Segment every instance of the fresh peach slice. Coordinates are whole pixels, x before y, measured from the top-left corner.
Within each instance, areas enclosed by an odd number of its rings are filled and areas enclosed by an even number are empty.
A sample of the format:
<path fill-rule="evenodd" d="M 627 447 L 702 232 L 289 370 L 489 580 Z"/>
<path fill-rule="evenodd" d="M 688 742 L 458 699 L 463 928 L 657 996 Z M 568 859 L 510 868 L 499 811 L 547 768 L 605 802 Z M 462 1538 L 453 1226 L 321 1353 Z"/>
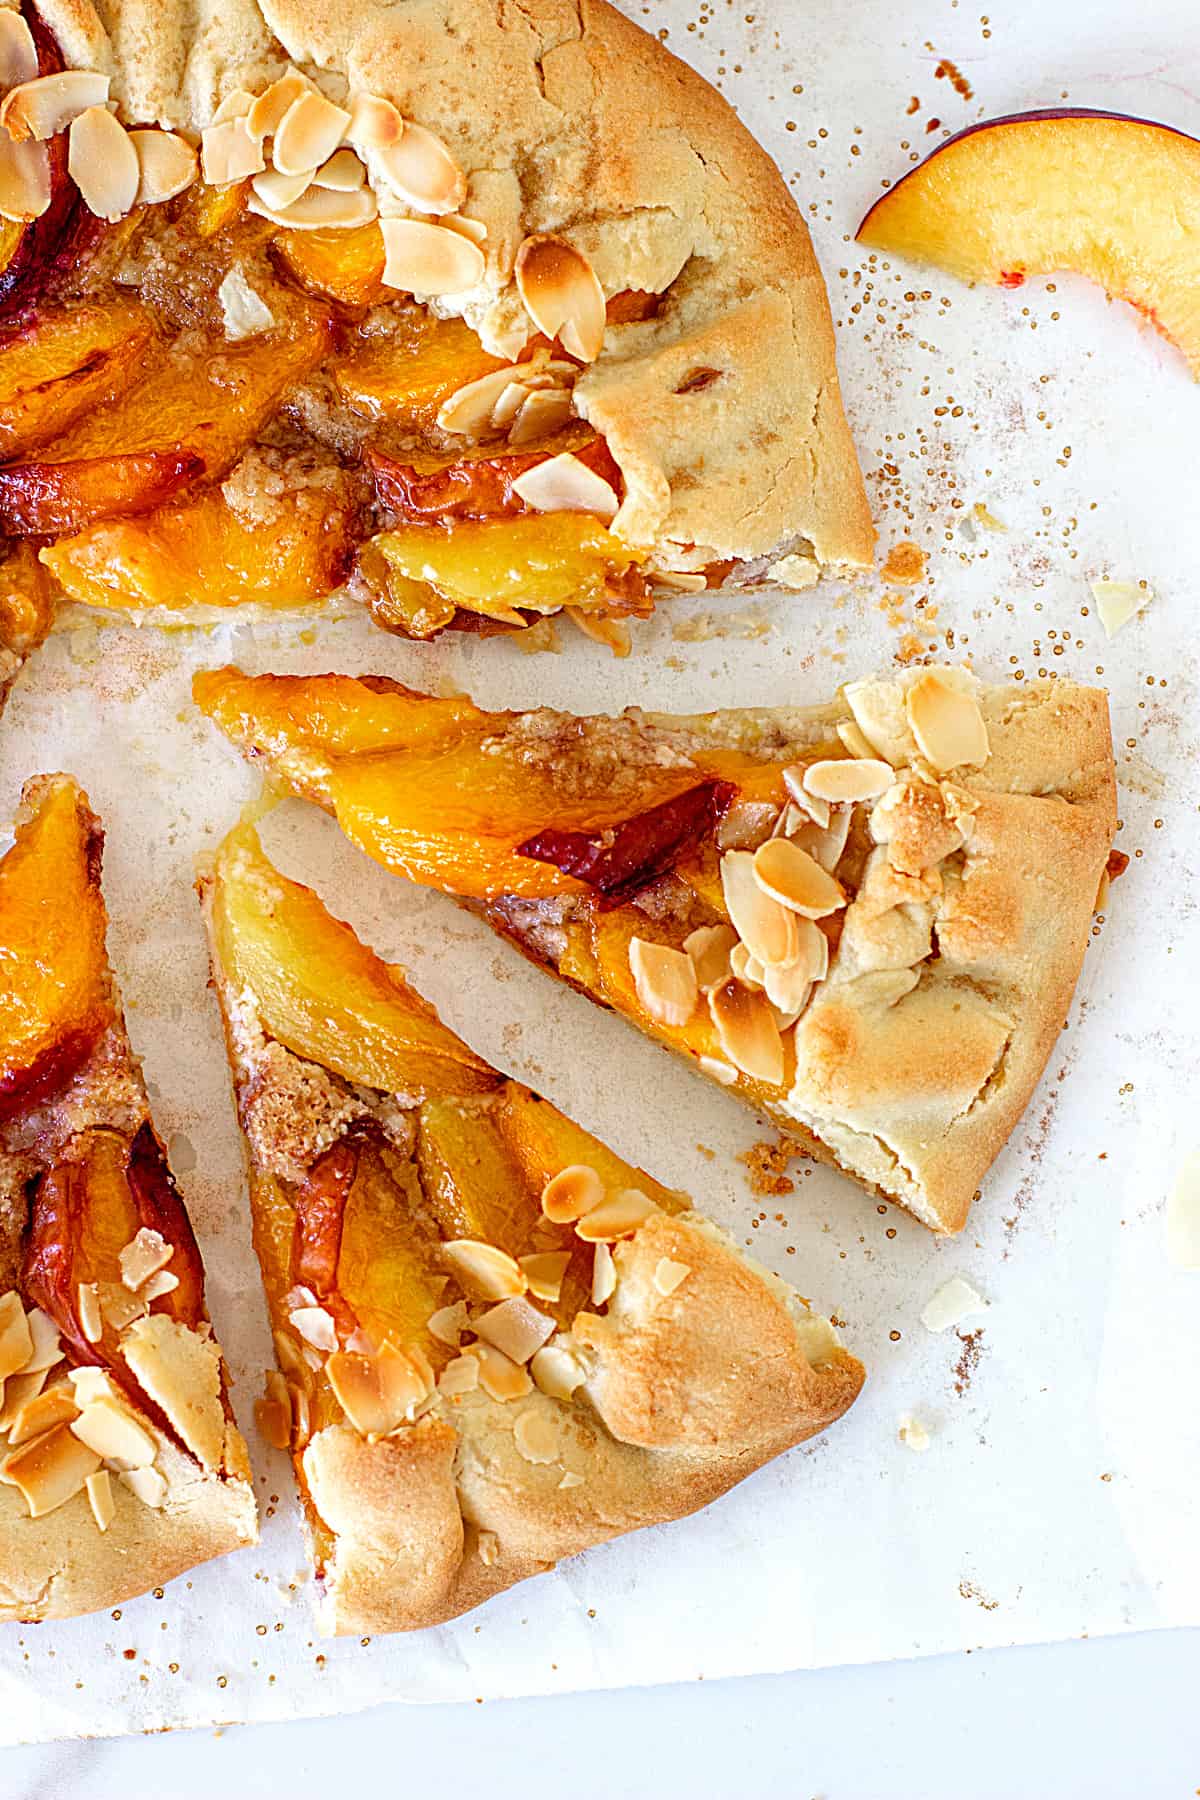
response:
<path fill-rule="evenodd" d="M 0 1012 L 0 1116 L 10 1116 L 60 1084 L 81 1065 L 112 1020 L 113 1008 L 105 961 L 105 913 L 98 883 L 102 837 L 98 824 L 74 784 L 62 779 L 45 784 L 35 811 L 17 827 L 16 842 L 0 864 L 0 933 L 5 971 Z"/>
<path fill-rule="evenodd" d="M 43 315 L 3 340 L 0 352 L 0 458 L 11 459 L 65 431 L 84 412 L 111 399 L 136 379 L 139 359 L 154 334 L 150 314 L 133 302 L 119 300 L 105 304 L 85 304 Z"/>
<path fill-rule="evenodd" d="M 1112 297 L 1126 300 L 1181 350 L 1195 375 L 1200 369 L 1200 142 L 1168 126 L 1101 112 L 1056 110 L 1015 115 L 976 126 L 945 143 L 876 202 L 858 229 L 859 242 L 936 266 L 964 279 L 1017 286 L 1029 275 L 1072 270 L 1096 280 Z"/>
<path fill-rule="evenodd" d="M 217 486 L 191 500 L 168 505 L 133 519 L 103 521 L 43 549 L 41 559 L 70 598 L 105 608 L 174 610 L 197 606 L 231 607 L 248 602 L 289 608 L 322 599 L 346 579 L 353 553 L 352 520 L 346 505 L 334 490 L 307 486 L 289 495 L 268 529 L 237 513 Z"/>
<path fill-rule="evenodd" d="M 336 231 L 282 231 L 272 239 L 271 250 L 282 268 L 311 293 L 349 306 L 370 306 L 394 297 L 394 290 L 385 289 L 382 282 L 386 248 L 377 222 L 353 229 Z"/>
<path fill-rule="evenodd" d="M 470 327 L 458 319 L 439 320 L 421 310 L 402 315 L 399 329 L 381 338 L 369 339 L 347 354 L 334 359 L 329 367 L 339 394 L 351 411 L 366 419 L 416 431 L 432 427 L 441 404 L 463 386 L 503 366 L 503 360 L 488 353 Z"/>

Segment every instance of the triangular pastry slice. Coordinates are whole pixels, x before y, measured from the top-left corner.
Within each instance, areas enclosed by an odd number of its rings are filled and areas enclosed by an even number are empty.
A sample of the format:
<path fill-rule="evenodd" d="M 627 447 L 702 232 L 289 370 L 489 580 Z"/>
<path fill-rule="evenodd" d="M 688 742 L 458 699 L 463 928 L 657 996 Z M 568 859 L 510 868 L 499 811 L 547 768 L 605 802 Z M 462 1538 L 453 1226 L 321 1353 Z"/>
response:
<path fill-rule="evenodd" d="M 466 900 L 534 960 L 659 1039 L 879 1196 L 901 1203 L 937 1232 L 959 1231 L 978 1187 L 1028 1101 L 1067 1012 L 1117 821 L 1106 694 L 1064 679 L 989 687 L 960 667 L 928 667 L 848 684 L 826 708 L 725 711 L 687 718 L 628 711 L 619 718 L 481 711 L 465 697 L 433 698 L 382 680 L 201 674 L 194 685 L 198 704 L 278 786 L 327 808 L 354 842 L 391 870 Z"/>
<path fill-rule="evenodd" d="M 222 1358 L 205 1311 L 203 1269 L 195 1238 L 150 1118 L 141 1070 L 127 1040 L 120 999 L 105 951 L 106 917 L 100 886 L 102 832 L 85 796 L 69 777 L 39 776 L 25 787 L 15 843 L 0 863 L 0 1620 L 36 1621 L 111 1607 L 256 1538 L 256 1512 L 245 1448 L 228 1403 Z"/>
<path fill-rule="evenodd" d="M 355 1633 L 415 1629 L 447 1620 L 591 1544 L 699 1509 L 766 1461 L 834 1422 L 856 1398 L 864 1373 L 826 1320 L 676 1194 L 625 1162 L 533 1092 L 489 1067 L 443 1025 L 429 1006 L 306 889 L 272 868 L 248 824 L 229 837 L 200 883 L 248 1158 L 255 1235 L 279 1357 L 259 1413 L 264 1435 L 292 1452 L 310 1529 L 325 1630 Z"/>

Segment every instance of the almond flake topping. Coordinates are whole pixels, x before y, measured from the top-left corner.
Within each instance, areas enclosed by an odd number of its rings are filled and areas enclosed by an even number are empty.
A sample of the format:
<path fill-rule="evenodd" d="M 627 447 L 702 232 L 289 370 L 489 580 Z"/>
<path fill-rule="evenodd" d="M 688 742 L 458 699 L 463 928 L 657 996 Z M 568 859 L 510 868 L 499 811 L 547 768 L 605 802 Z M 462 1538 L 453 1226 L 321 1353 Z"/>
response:
<path fill-rule="evenodd" d="M 686 952 L 634 936 L 629 943 L 629 964 L 639 1002 L 652 1020 L 667 1026 L 681 1027 L 687 1024 L 698 1004 L 699 992 L 695 968 Z"/>
<path fill-rule="evenodd" d="M 274 135 L 295 101 L 305 94 L 316 93 L 315 85 L 297 69 L 289 68 L 284 75 L 272 83 L 261 95 L 254 99 L 244 115 L 248 131 L 259 140 Z"/>
<path fill-rule="evenodd" d="M 567 425 L 574 413 L 573 397 L 567 390 L 559 388 L 544 388 L 529 392 L 512 424 L 509 434 L 509 442 L 514 445 L 544 440 Z"/>
<path fill-rule="evenodd" d="M 470 1347 L 469 1354 L 478 1360 L 480 1385 L 491 1398 L 501 1402 L 506 1402 L 522 1398 L 531 1391 L 532 1383 L 525 1368 L 515 1362 L 503 1352 L 487 1342 L 481 1342 Z"/>
<path fill-rule="evenodd" d="M 589 1165 L 573 1164 L 564 1168 L 548 1181 L 541 1196 L 541 1209 L 546 1218 L 555 1223 L 570 1223 L 582 1217 L 604 1200 L 605 1190 L 598 1174 Z"/>
<path fill-rule="evenodd" d="M 537 512 L 574 511 L 594 514 L 610 523 L 619 507 L 618 497 L 611 485 L 570 452 L 564 452 L 536 464 L 512 482 L 512 490 Z"/>
<path fill-rule="evenodd" d="M 26 1316 L 33 1347 L 31 1355 L 22 1367 L 22 1372 L 26 1374 L 50 1369 L 62 1356 L 59 1330 L 53 1319 L 39 1307 L 34 1307 Z"/>
<path fill-rule="evenodd" d="M 366 172 L 363 164 L 354 151 L 346 147 L 337 149 L 317 171 L 312 179 L 315 185 L 341 192 L 351 192 L 362 188 L 366 179 Z"/>
<path fill-rule="evenodd" d="M 99 1469 L 101 1458 L 74 1435 L 70 1426 L 63 1424 L 37 1437 L 8 1456 L 0 1470 L 6 1480 L 20 1489 L 34 1518 L 45 1516 L 83 1491 L 88 1477 Z"/>
<path fill-rule="evenodd" d="M 351 120 L 345 136 L 358 152 L 385 149 L 398 141 L 405 129 L 403 118 L 397 108 L 388 100 L 368 94 L 359 94 L 351 100 Z"/>
<path fill-rule="evenodd" d="M 572 1255 L 571 1250 L 538 1252 L 518 1258 L 519 1265 L 526 1279 L 529 1291 L 536 1297 L 553 1303 L 560 1298 L 563 1280 Z"/>
<path fill-rule="evenodd" d="M 634 1234 L 658 1209 L 654 1202 L 640 1190 L 633 1187 L 611 1191 L 599 1205 L 591 1209 L 575 1226 L 576 1234 L 585 1242 L 614 1241 Z"/>
<path fill-rule="evenodd" d="M 678 1289 L 692 1271 L 689 1265 L 665 1257 L 659 1259 L 655 1269 L 653 1278 L 655 1289 L 664 1297 L 668 1297 Z"/>
<path fill-rule="evenodd" d="M 9 1432 L 22 1409 L 39 1396 L 47 1380 L 47 1371 L 10 1375 L 4 1384 L 0 1404 L 0 1435 Z"/>
<path fill-rule="evenodd" d="M 373 192 L 367 188 L 347 193 L 308 185 L 296 200 L 277 211 L 253 192 L 247 202 L 247 211 L 285 228 L 295 230 L 329 230 L 354 229 L 372 222 L 377 214 L 377 204 Z"/>
<path fill-rule="evenodd" d="M 698 1060 L 698 1065 L 702 1073 L 724 1086 L 736 1085 L 737 1071 L 723 1060 L 702 1054 Z"/>
<path fill-rule="evenodd" d="M 158 1272 L 147 1281 L 141 1290 L 141 1297 L 145 1302 L 150 1303 L 175 1290 L 180 1285 L 178 1277 L 166 1268 Z"/>
<path fill-rule="evenodd" d="M 753 988 L 762 988 L 764 984 L 765 969 L 763 964 L 755 957 L 751 955 L 744 943 L 737 942 L 731 951 L 729 972 L 736 976 L 738 980 Z M 772 965 L 772 967 L 787 967 L 791 965 Z"/>
<path fill-rule="evenodd" d="M 554 1320 L 541 1312 L 523 1298 L 511 1298 L 501 1302 L 473 1321 L 473 1329 L 482 1340 L 496 1347 L 518 1364 L 527 1364 L 534 1354 L 553 1334 L 556 1328 Z"/>
<path fill-rule="evenodd" d="M 464 174 L 447 148 L 437 136 L 423 127 L 407 121 L 399 138 L 376 150 L 376 166 L 387 184 L 403 202 L 417 212 L 438 216 L 455 213 L 466 198 L 467 186 Z"/>
<path fill-rule="evenodd" d="M 174 1249 L 157 1230 L 143 1226 L 120 1252 L 119 1261 L 123 1284 L 135 1293 L 155 1274 L 170 1262 L 174 1254 Z"/>
<path fill-rule="evenodd" d="M 98 1286 L 95 1282 L 79 1284 L 77 1292 L 77 1314 L 81 1330 L 85 1339 L 90 1343 L 98 1343 L 103 1333 L 103 1318 L 101 1310 Z"/>
<path fill-rule="evenodd" d="M 428 1398 L 433 1383 L 408 1355 L 386 1342 L 376 1357 L 340 1351 L 330 1356 L 324 1369 L 337 1398 L 354 1428 L 370 1442 L 383 1437 L 413 1418 L 418 1407 Z"/>
<path fill-rule="evenodd" d="M 601 1241 L 595 1247 L 591 1293 L 592 1305 L 602 1305 L 607 1303 L 615 1292 L 617 1284 L 617 1274 L 615 1261 L 608 1243 Z"/>
<path fill-rule="evenodd" d="M 292 1407 L 287 1381 L 279 1371 L 271 1369 L 264 1372 L 264 1395 L 255 1402 L 254 1417 L 260 1434 L 270 1446 L 280 1451 L 286 1451 L 291 1443 Z"/>
<path fill-rule="evenodd" d="M 151 1467 L 141 1467 L 119 1473 L 119 1479 L 143 1504 L 154 1509 L 161 1508 L 167 1493 L 167 1481 L 160 1471 Z"/>
<path fill-rule="evenodd" d="M 295 1307 L 288 1315 L 290 1323 L 303 1340 L 319 1351 L 332 1352 L 338 1349 L 338 1340 L 334 1319 L 327 1310 L 318 1305 Z"/>
<path fill-rule="evenodd" d="M 102 1319 L 119 1335 L 135 1320 L 146 1315 L 149 1306 L 141 1295 L 132 1294 L 122 1285 L 114 1283 L 98 1283 L 98 1289 Z"/>
<path fill-rule="evenodd" d="M 478 246 L 460 233 L 424 220 L 388 218 L 380 221 L 385 248 L 385 263 L 382 279 L 386 286 L 417 295 L 435 297 L 462 293 L 476 286 L 483 278 L 486 266 L 484 257 Z"/>
<path fill-rule="evenodd" d="M 88 71 L 68 70 L 35 78 L 13 87 L 0 104 L 0 122 L 14 141 L 50 139 L 68 127 L 75 118 L 90 108 L 103 107 L 109 96 L 109 77 Z"/>
<path fill-rule="evenodd" d="M 77 1438 L 102 1459 L 124 1469 L 142 1468 L 153 1464 L 156 1454 L 156 1445 L 152 1436 L 120 1401 L 110 1397 L 100 1397 L 84 1406 L 69 1428 Z"/>
<path fill-rule="evenodd" d="M 530 1366 L 534 1382 L 539 1390 L 551 1398 L 565 1402 L 570 1400 L 586 1378 L 585 1371 L 575 1357 L 562 1345 L 552 1343 L 535 1353 Z M 603 1250 L 611 1258 L 606 1246 L 597 1246 L 597 1256 Z"/>
<path fill-rule="evenodd" d="M 856 759 L 868 761 L 875 759 L 875 750 L 860 727 L 854 720 L 839 722 L 836 727 L 838 737 L 851 756 Z"/>
<path fill-rule="evenodd" d="M 556 1422 L 546 1410 L 534 1405 L 522 1412 L 514 1423 L 513 1435 L 516 1448 L 524 1460 L 535 1465 L 551 1464 L 558 1459 L 560 1440 Z"/>
<path fill-rule="evenodd" d="M 36 47 L 29 26 L 18 11 L 6 9 L 0 13 L 0 89 L 7 90 L 34 80 L 38 74 L 38 61 Z"/>
<path fill-rule="evenodd" d="M 313 182 L 313 171 L 309 170 L 293 175 L 284 174 L 271 167 L 253 176 L 251 183 L 252 192 L 259 201 L 273 212 L 280 213 L 290 206 L 304 194 Z"/>
<path fill-rule="evenodd" d="M 783 1045 L 779 1029 L 766 996 L 732 978 L 712 991 L 709 996 L 710 1014 L 722 1048 L 729 1060 L 744 1074 L 776 1086 L 782 1084 L 784 1072 Z"/>
<path fill-rule="evenodd" d="M 754 853 L 752 875 L 763 892 L 784 907 L 809 919 L 821 918 L 846 906 L 846 897 L 839 884 L 813 857 L 792 840 L 781 838 L 771 840 Z M 792 939 L 792 952 L 788 957 L 759 960 L 792 963 L 797 957 L 798 939 Z"/>
<path fill-rule="evenodd" d="M 833 875 L 844 851 L 848 839 L 851 821 L 851 812 L 848 808 L 832 812 L 828 828 L 823 830 L 814 824 L 803 826 L 791 835 L 796 843 L 818 862 L 828 875 Z"/>
<path fill-rule="evenodd" d="M 758 873 L 759 859 L 788 840 L 769 840 L 755 851 L 731 851 L 722 857 L 720 867 L 723 894 L 732 924 L 750 954 L 762 964 L 788 965 L 795 960 L 798 941 L 796 923 L 793 913 L 780 897 L 766 889 Z"/>
<path fill-rule="evenodd" d="M 443 402 L 437 413 L 437 424 L 443 430 L 453 434 L 482 438 L 493 426 L 495 410 L 507 389 L 512 385 L 517 365 L 506 365 L 464 385 Z"/>
<path fill-rule="evenodd" d="M 940 774 L 963 765 L 982 766 L 989 756 L 989 741 L 985 722 L 977 700 L 972 693 L 951 678 L 957 671 L 931 669 L 924 672 L 906 691 L 905 701 L 908 720 L 922 755 Z"/>
<path fill-rule="evenodd" d="M 525 1278 L 514 1258 L 506 1252 L 487 1242 L 471 1239 L 451 1240 L 443 1245 L 443 1255 L 461 1284 L 469 1291 L 480 1298 L 496 1300 L 519 1296 L 525 1291 Z"/>
<path fill-rule="evenodd" d="M 295 175 L 318 168 L 331 157 L 340 144 L 351 121 L 351 115 L 313 89 L 297 95 L 277 126 L 273 136 L 272 161 L 279 174 Z"/>
<path fill-rule="evenodd" d="M 454 1398 L 476 1390 L 479 1384 L 480 1370 L 480 1360 L 473 1355 L 465 1354 L 452 1359 L 443 1370 L 438 1380 L 438 1390 L 445 1397 Z"/>
<path fill-rule="evenodd" d="M 227 186 L 262 172 L 265 167 L 261 140 L 250 131 L 246 118 L 235 118 L 208 127 L 201 133 L 201 166 L 204 180 L 211 185 Z"/>
<path fill-rule="evenodd" d="M 77 1406 L 81 1409 L 99 1398 L 116 1398 L 114 1385 L 107 1371 L 90 1365 L 82 1365 L 68 1371 L 68 1378 L 72 1385 Z"/>
<path fill-rule="evenodd" d="M 106 1532 L 115 1514 L 115 1502 L 110 1475 L 106 1469 L 100 1469 L 88 1476 L 85 1485 L 90 1506 L 97 1529 L 102 1533 Z"/>
<path fill-rule="evenodd" d="M 808 766 L 803 777 L 804 789 L 809 796 L 834 804 L 848 804 L 872 800 L 883 794 L 893 784 L 894 772 L 890 764 L 879 759 L 850 758 L 820 760 Z M 829 824 L 827 818 L 817 823 Z"/>
<path fill-rule="evenodd" d="M 602 347 L 606 318 L 606 305 L 603 290 L 586 255 L 553 233 L 527 236 L 518 252 L 515 269 L 518 291 L 525 310 L 539 330 L 549 339 L 559 341 L 567 354 L 586 364 L 596 360 Z"/>
<path fill-rule="evenodd" d="M 256 104 L 256 96 L 245 88 L 235 88 L 219 104 L 214 113 L 211 124 L 219 124 L 235 119 L 247 117 Z"/>
<path fill-rule="evenodd" d="M 463 1330 L 467 1328 L 468 1318 L 466 1302 L 460 1300 L 433 1312 L 426 1324 L 431 1335 L 440 1342 L 454 1349 L 459 1347 Z"/>
<path fill-rule="evenodd" d="M 51 192 L 48 151 L 45 144 L 32 140 L 16 143 L 0 130 L 0 217 L 14 223 L 27 223 L 45 213 L 50 204 Z"/>
<path fill-rule="evenodd" d="M 720 923 L 715 925 L 698 927 L 684 939 L 683 948 L 692 961 L 698 987 L 705 992 L 728 977 L 730 970 L 730 956 L 739 939 L 731 925 Z"/>
<path fill-rule="evenodd" d="M 27 1400 L 16 1412 L 9 1427 L 9 1442 L 13 1448 L 60 1424 L 69 1424 L 79 1415 L 72 1385 L 63 1381 Z"/>
<path fill-rule="evenodd" d="M 95 215 L 111 223 L 123 217 L 133 209 L 140 181 L 140 166 L 135 148 L 120 121 L 103 106 L 92 106 L 80 113 L 72 120 L 69 133 L 68 170 L 89 210 Z"/>
<path fill-rule="evenodd" d="M 33 1340 L 22 1302 L 16 1290 L 9 1290 L 0 1299 L 0 1384 L 9 1376 L 25 1368 L 33 1354 Z"/>
<path fill-rule="evenodd" d="M 828 800 L 820 797 L 810 789 L 807 780 L 807 769 L 803 764 L 783 769 L 783 783 L 795 805 L 804 811 L 809 819 L 822 828 L 826 828 L 830 820 L 830 808 Z"/>
<path fill-rule="evenodd" d="M 152 205 L 167 201 L 182 192 L 196 180 L 198 173 L 198 160 L 196 151 L 185 139 L 173 132 L 153 129 L 136 129 L 127 133 L 138 161 L 139 178 L 135 201 L 136 205 Z"/>
<path fill-rule="evenodd" d="M 1110 639 L 1147 606 L 1153 597 L 1152 592 L 1145 583 L 1132 583 L 1107 580 L 1095 580 L 1089 584 L 1106 637 Z"/>
<path fill-rule="evenodd" d="M 239 342 L 271 329 L 276 323 L 273 313 L 250 283 L 240 264 L 233 264 L 225 274 L 217 290 L 217 295 L 222 311 L 225 336 L 230 342 Z"/>

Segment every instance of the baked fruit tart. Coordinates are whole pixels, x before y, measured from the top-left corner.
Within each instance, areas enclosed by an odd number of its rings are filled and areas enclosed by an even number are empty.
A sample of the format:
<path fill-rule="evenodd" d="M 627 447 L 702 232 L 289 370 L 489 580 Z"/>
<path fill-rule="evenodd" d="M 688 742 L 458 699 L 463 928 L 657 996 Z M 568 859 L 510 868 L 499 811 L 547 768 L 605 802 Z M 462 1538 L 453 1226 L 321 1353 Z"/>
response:
<path fill-rule="evenodd" d="M 115 1605 L 258 1537 L 246 1451 L 228 1403 L 223 1362 L 205 1310 L 203 1264 L 151 1118 L 140 1068 L 127 1039 L 120 1000 L 105 951 L 106 917 L 100 886 L 102 832 L 85 796 L 69 777 L 36 778 L 25 787 L 15 841 L 0 870 L 0 1621 L 62 1618 Z"/>
<path fill-rule="evenodd" d="M 534 1092 L 492 1069 L 453 1035 L 405 981 L 327 912 L 313 892 L 284 877 L 266 860 L 252 826 L 243 823 L 225 842 L 200 884 L 248 1159 L 255 1241 L 271 1311 L 278 1362 L 258 1413 L 265 1436 L 292 1454 L 311 1535 L 324 1629 L 353 1633 L 416 1629 L 448 1620 L 593 1543 L 696 1510 L 775 1456 L 833 1423 L 858 1396 L 864 1370 L 841 1346 L 830 1323 L 675 1193 L 624 1161 Z"/>
<path fill-rule="evenodd" d="M 1114 773 L 1106 694 L 1062 679 L 990 687 L 961 667 L 924 667 L 848 684 L 823 709 L 748 709 L 681 718 L 629 710 L 618 718 L 483 711 L 465 697 L 433 698 L 380 678 L 244 676 L 232 667 L 196 677 L 196 702 L 277 787 L 325 807 L 357 845 L 392 871 L 463 899 L 535 961 L 679 1053 L 879 1197 L 900 1203 L 936 1232 L 961 1230 L 976 1190 L 1028 1102 L 1068 1011 L 1116 824 Z"/>
<path fill-rule="evenodd" d="M 0 12 L 0 532 L 23 605 L 9 625 L 0 583 L 0 642 L 19 663 L 59 597 L 152 620 L 203 620 L 234 606 L 295 607 L 343 594 L 390 630 L 425 639 L 447 628 L 514 630 L 562 610 L 620 649 L 625 618 L 648 613 L 656 593 L 761 577 L 804 588 L 828 565 L 859 567 L 872 558 L 872 524 L 840 400 L 827 299 L 805 225 L 776 168 L 707 83 L 602 0 L 495 7 L 476 0 L 342 7 L 215 0 L 201 30 L 184 2 L 30 0 Z"/>

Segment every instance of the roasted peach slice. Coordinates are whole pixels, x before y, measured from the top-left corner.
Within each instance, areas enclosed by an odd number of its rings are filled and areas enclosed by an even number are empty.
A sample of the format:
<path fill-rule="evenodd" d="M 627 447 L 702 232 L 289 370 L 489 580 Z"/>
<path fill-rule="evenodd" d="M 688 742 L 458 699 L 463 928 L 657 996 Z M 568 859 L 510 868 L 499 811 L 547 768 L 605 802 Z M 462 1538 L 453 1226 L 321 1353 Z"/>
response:
<path fill-rule="evenodd" d="M 400 972 L 388 968 L 361 944 L 349 927 L 331 918 L 312 891 L 283 877 L 265 860 L 254 829 L 245 825 L 225 840 L 218 859 L 212 891 L 213 929 L 222 965 L 230 978 L 254 994 L 264 1025 L 273 1037 L 297 1055 L 322 1064 L 349 1080 L 389 1092 L 469 1094 L 489 1091 L 497 1079 L 488 1066 L 472 1055 L 409 988 Z"/>
<path fill-rule="evenodd" d="M 22 659 L 46 638 L 53 616 L 53 606 L 48 578 L 32 545 L 22 540 L 14 540 L 0 549 L 0 646 Z"/>
<path fill-rule="evenodd" d="M 332 488 L 303 487 L 288 495 L 266 526 L 238 513 L 217 486 L 188 501 L 159 508 L 136 518 L 103 521 L 43 549 L 41 559 L 70 598 L 104 608 L 177 610 L 199 606 L 228 607 L 251 602 L 287 608 L 324 598 L 346 578 L 353 552 L 352 519 L 345 503 Z"/>
<path fill-rule="evenodd" d="M 11 318 L 42 294 L 56 273 L 60 258 L 70 259 L 71 240 L 78 235 L 84 210 L 77 188 L 68 173 L 68 135 L 61 132 L 46 143 L 49 170 L 50 204 L 43 213 L 25 225 L 5 226 L 3 251 L 0 255 L 0 317 Z M 65 64 L 56 41 L 34 5 L 24 11 L 37 51 L 39 77 L 61 72 Z"/>
<path fill-rule="evenodd" d="M 474 728 L 486 729 L 488 716 L 463 695 L 443 698 L 420 694 L 387 677 L 311 676 L 248 676 L 229 666 L 220 670 L 201 671 L 193 680 L 193 697 L 200 708 L 239 746 L 283 754 L 305 745 L 325 756 L 349 756 L 391 749 L 425 748 L 452 742 Z"/>
<path fill-rule="evenodd" d="M 385 262 L 385 249 L 379 225 L 374 223 L 353 229 L 334 231 L 281 231 L 272 240 L 272 253 L 282 268 L 310 292 L 348 306 L 371 306 L 394 296 L 394 291 L 384 288 L 382 278 Z"/>
<path fill-rule="evenodd" d="M 976 126 L 945 143 L 876 202 L 858 229 L 859 242 L 936 266 L 967 280 L 1017 286 L 1029 275 L 1073 270 L 1098 282 L 1113 298 L 1126 300 L 1182 351 L 1195 375 L 1200 371 L 1200 142 L 1168 126 L 1108 113 L 1064 110 L 1018 114 Z"/>
<path fill-rule="evenodd" d="M 454 454 L 422 452 L 405 460 L 370 447 L 365 455 L 380 504 L 402 522 L 430 523 L 452 517 L 490 519 L 503 514 L 523 514 L 532 511 L 514 488 L 518 479 L 552 456 L 570 452 L 619 491 L 620 473 L 604 441 L 583 421 L 574 421 L 536 445 L 517 451 L 479 445 Z"/>
<path fill-rule="evenodd" d="M 0 1016 L 0 1117 L 11 1116 L 66 1080 L 85 1060 L 114 1017 L 105 958 L 105 914 L 99 886 L 101 832 L 75 785 L 61 779 L 44 783 L 32 814 L 18 825 L 14 845 L 0 864 L 0 941 L 7 970 Z"/>
<path fill-rule="evenodd" d="M 460 388 L 503 365 L 503 360 L 488 353 L 470 327 L 458 319 L 439 320 L 417 309 L 401 315 L 397 328 L 384 336 L 367 339 L 349 353 L 334 359 L 329 368 L 340 396 L 350 410 L 364 418 L 415 432 L 432 427 L 441 404 Z"/>
<path fill-rule="evenodd" d="M 433 1240 L 420 1230 L 421 1198 L 413 1165 L 370 1139 L 360 1147 L 345 1206 L 336 1267 L 336 1289 L 361 1326 L 378 1344 L 387 1339 L 400 1346 L 420 1339 L 431 1349 L 426 1330 L 429 1316 L 440 1305 L 446 1280 Z"/>
<path fill-rule="evenodd" d="M 666 1212 L 675 1213 L 688 1209 L 687 1197 L 664 1186 L 640 1168 L 630 1164 L 547 1101 L 523 1085 L 512 1081 L 505 1084 L 492 1113 L 526 1180 L 539 1198 L 546 1183 L 564 1168 L 581 1163 L 595 1169 L 606 1189 L 638 1188 Z"/>
<path fill-rule="evenodd" d="M 0 458 L 11 459 L 61 433 L 86 411 L 111 399 L 136 379 L 139 361 L 155 332 L 150 315 L 135 303 L 119 300 L 105 304 L 84 304 L 38 317 L 34 322 L 0 340 Z"/>
<path fill-rule="evenodd" d="M 418 1163 L 422 1188 L 444 1239 L 472 1238 L 491 1242 L 515 1256 L 526 1253 L 541 1218 L 537 1194 L 531 1188 L 489 1111 L 448 1098 L 428 1099 L 419 1110 Z"/>

